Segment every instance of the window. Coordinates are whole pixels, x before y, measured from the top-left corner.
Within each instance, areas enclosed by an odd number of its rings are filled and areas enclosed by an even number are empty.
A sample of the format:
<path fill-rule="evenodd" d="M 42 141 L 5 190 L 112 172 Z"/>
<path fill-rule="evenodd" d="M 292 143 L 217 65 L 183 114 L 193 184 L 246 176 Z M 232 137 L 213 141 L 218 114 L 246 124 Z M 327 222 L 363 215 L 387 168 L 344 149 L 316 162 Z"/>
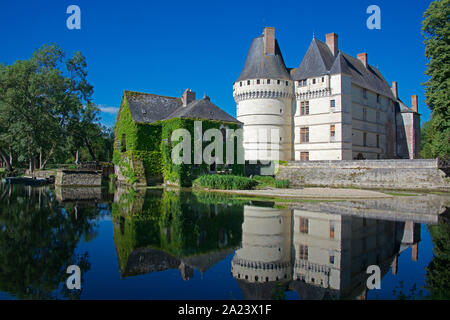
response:
<path fill-rule="evenodd" d="M 286 84 L 287 87 L 289 83 L 288 81 L 285 82 Z"/>
<path fill-rule="evenodd" d="M 260 84 L 260 80 L 258 78 L 257 80 L 257 84 Z"/>
<path fill-rule="evenodd" d="M 309 161 L 309 152 L 300 152 L 300 160 L 303 161 Z"/>
<path fill-rule="evenodd" d="M 300 115 L 308 115 L 309 113 L 309 101 L 302 101 L 300 105 Z"/>
<path fill-rule="evenodd" d="M 379 147 L 379 136 L 377 133 L 376 138 L 376 145 L 378 149 Z"/>
<path fill-rule="evenodd" d="M 122 134 L 121 143 L 121 152 L 125 152 L 126 150 L 126 134 Z"/>
<path fill-rule="evenodd" d="M 308 231 L 309 220 L 305 218 L 300 218 L 300 233 L 306 233 L 307 235 Z"/>
<path fill-rule="evenodd" d="M 363 134 L 363 146 L 367 146 L 367 134 L 365 131 Z"/>
<path fill-rule="evenodd" d="M 242 87 L 242 82 L 240 82 L 240 87 Z"/>
<path fill-rule="evenodd" d="M 305 143 L 309 142 L 309 127 L 302 127 L 304 128 L 300 128 L 300 143 Z"/>
<path fill-rule="evenodd" d="M 366 121 L 367 119 L 367 109 L 365 108 L 363 108 L 363 120 Z"/>
<path fill-rule="evenodd" d="M 324 82 L 324 77 L 322 77 L 322 82 Z"/>
<path fill-rule="evenodd" d="M 250 85 L 250 80 L 247 80 L 247 85 Z"/>
<path fill-rule="evenodd" d="M 331 140 L 334 140 L 335 136 L 335 125 L 330 125 L 330 136 Z"/>
<path fill-rule="evenodd" d="M 299 245 L 299 259 L 308 260 L 308 246 L 304 245 Z"/>
<path fill-rule="evenodd" d="M 330 253 L 329 259 L 329 263 L 332 264 L 334 264 L 335 259 L 334 254 L 335 253 Z"/>
<path fill-rule="evenodd" d="M 316 79 L 313 79 L 313 84 L 316 84 Z"/>
<path fill-rule="evenodd" d="M 330 231 L 329 229 L 330 233 L 329 234 L 330 238 L 334 238 L 335 234 L 335 225 L 333 221 L 330 221 Z"/>
<path fill-rule="evenodd" d="M 331 111 L 334 111 L 336 103 L 335 104 L 335 100 L 330 100 L 330 107 Z"/>
<path fill-rule="evenodd" d="M 270 79 L 267 79 L 267 84 L 270 84 Z"/>
<path fill-rule="evenodd" d="M 377 94 L 377 103 L 380 103 L 380 96 L 381 95 Z"/>
<path fill-rule="evenodd" d="M 364 99 L 367 99 L 367 89 L 364 88 L 363 91 L 363 95 Z"/>
<path fill-rule="evenodd" d="M 277 80 L 277 81 L 278 86 L 281 82 L 281 80 Z"/>

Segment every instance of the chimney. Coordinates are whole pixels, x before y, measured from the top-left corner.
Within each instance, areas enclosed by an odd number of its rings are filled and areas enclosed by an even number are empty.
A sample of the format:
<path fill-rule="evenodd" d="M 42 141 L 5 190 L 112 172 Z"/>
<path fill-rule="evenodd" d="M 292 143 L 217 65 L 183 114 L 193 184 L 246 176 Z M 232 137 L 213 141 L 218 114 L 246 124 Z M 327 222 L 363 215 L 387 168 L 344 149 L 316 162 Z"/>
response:
<path fill-rule="evenodd" d="M 190 103 L 196 99 L 196 94 L 190 89 L 186 89 L 183 94 L 181 98 L 184 107 L 185 107 Z"/>
<path fill-rule="evenodd" d="M 418 96 L 416 95 L 412 95 L 411 98 L 411 107 L 412 111 L 416 112 L 417 114 L 418 110 Z"/>
<path fill-rule="evenodd" d="M 264 30 L 264 51 L 265 55 L 274 55 L 275 53 L 275 28 L 271 27 L 265 27 Z"/>
<path fill-rule="evenodd" d="M 391 91 L 392 89 L 392 92 L 395 98 L 398 99 L 398 89 L 397 82 L 395 81 L 393 81 Z"/>
<path fill-rule="evenodd" d="M 364 64 L 365 68 L 368 68 L 368 54 L 366 53 L 361 53 L 357 55 L 357 58 Z"/>
<path fill-rule="evenodd" d="M 338 35 L 335 33 L 328 33 L 330 34 L 326 34 L 326 43 L 335 57 L 336 57 L 339 51 L 338 48 Z"/>

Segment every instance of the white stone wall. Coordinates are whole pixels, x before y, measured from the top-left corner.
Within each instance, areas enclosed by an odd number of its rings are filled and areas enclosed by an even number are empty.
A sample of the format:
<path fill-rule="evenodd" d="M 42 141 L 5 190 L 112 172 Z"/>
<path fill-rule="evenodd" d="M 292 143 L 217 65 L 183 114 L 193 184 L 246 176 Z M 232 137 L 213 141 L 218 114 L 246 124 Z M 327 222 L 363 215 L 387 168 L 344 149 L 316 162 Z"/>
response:
<path fill-rule="evenodd" d="M 237 82 L 233 85 L 233 92 L 237 105 L 237 119 L 244 123 L 244 138 L 245 160 L 292 160 L 292 103 L 293 85 L 292 81 L 272 79 L 253 79 Z"/>

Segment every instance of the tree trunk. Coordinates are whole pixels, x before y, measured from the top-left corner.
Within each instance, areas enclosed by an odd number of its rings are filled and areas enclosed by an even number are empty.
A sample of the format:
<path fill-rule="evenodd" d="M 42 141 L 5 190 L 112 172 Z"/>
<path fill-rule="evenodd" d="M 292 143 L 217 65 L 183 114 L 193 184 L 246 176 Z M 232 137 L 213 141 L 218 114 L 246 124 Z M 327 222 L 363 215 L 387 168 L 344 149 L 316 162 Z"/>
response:
<path fill-rule="evenodd" d="M 93 151 L 91 146 L 87 138 L 83 139 L 85 140 L 85 143 L 92 158 L 95 163 L 97 160 L 94 152 Z"/>
<path fill-rule="evenodd" d="M 4 149 L 0 149 L 0 157 L 2 158 L 6 165 L 6 170 L 10 172 L 11 170 L 12 172 L 12 166 L 10 160 L 7 155 L 3 150 Z"/>
<path fill-rule="evenodd" d="M 46 159 L 45 159 L 43 163 L 42 164 L 42 160 L 40 160 L 40 170 L 44 170 L 45 167 L 49 159 L 50 159 L 54 152 L 54 146 L 52 146 L 52 148 L 50 150 L 49 154 Z"/>

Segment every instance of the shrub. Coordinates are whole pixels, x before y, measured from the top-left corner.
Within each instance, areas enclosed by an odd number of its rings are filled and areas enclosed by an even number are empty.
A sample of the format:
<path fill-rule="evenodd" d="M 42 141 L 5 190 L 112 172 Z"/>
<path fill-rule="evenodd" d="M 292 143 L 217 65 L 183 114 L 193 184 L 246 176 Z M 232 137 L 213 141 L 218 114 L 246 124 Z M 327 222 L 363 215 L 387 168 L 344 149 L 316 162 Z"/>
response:
<path fill-rule="evenodd" d="M 285 188 L 289 188 L 289 180 L 278 180 L 271 176 L 254 176 L 254 178 L 252 178 L 258 182 L 260 186 L 267 187 Z"/>
<path fill-rule="evenodd" d="M 240 176 L 228 175 L 204 175 L 194 180 L 194 186 L 203 187 L 214 189 L 229 190 L 246 190 L 253 189 L 258 183 L 256 180 Z"/>

